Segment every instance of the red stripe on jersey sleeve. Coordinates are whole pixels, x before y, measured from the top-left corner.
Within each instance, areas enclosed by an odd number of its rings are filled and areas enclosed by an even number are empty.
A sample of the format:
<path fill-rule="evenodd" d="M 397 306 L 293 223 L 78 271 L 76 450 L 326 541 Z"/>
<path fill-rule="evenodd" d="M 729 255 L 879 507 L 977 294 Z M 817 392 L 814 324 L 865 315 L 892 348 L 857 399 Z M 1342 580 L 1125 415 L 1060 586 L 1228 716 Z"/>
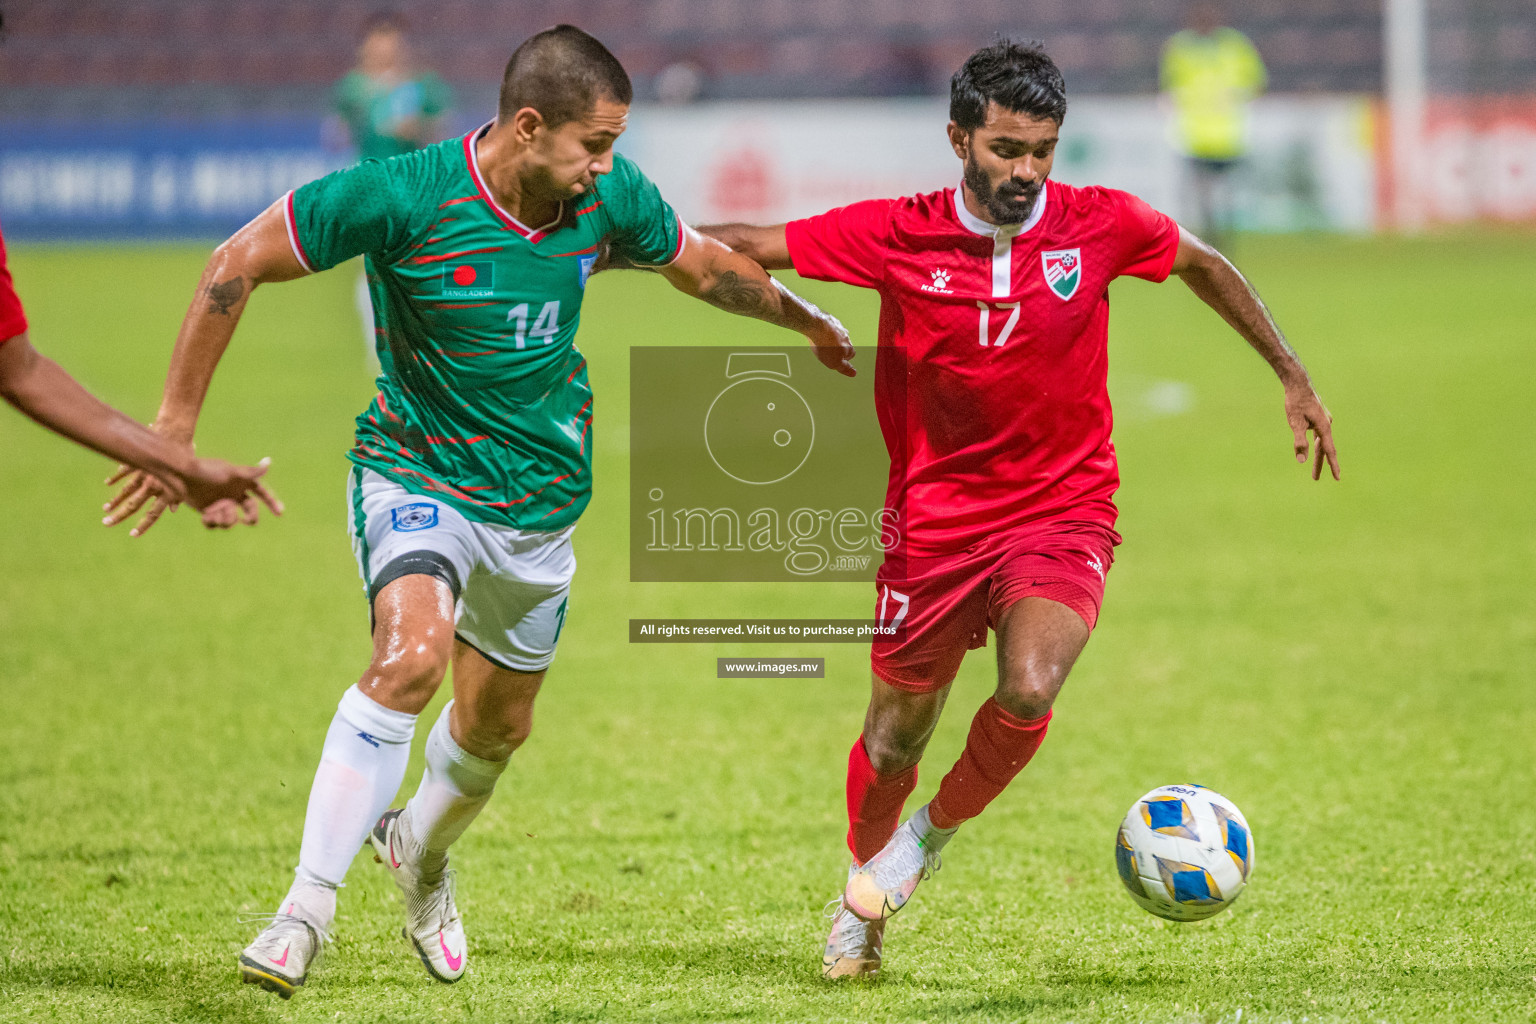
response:
<path fill-rule="evenodd" d="M 284 199 L 284 218 L 291 249 L 304 270 L 310 273 L 315 273 L 314 268 L 305 251 L 298 233 L 294 204 L 294 193 L 291 189 Z"/>
<path fill-rule="evenodd" d="M 661 267 L 670 266 L 676 262 L 682 254 L 686 245 L 686 226 L 679 215 L 675 214 L 678 236 L 677 244 L 675 249 L 664 262 L 657 266 Z"/>

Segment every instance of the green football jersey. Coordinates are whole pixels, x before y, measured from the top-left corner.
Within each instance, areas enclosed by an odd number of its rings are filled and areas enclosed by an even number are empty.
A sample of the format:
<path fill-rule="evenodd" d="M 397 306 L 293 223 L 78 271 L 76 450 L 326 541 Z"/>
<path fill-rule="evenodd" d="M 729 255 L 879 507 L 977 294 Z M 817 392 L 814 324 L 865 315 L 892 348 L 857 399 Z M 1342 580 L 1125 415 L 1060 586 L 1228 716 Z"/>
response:
<path fill-rule="evenodd" d="M 315 272 L 365 253 L 381 369 L 378 396 L 359 418 L 351 461 L 391 478 L 409 491 L 442 499 L 472 520 L 528 530 L 556 530 L 575 521 L 590 500 L 593 399 L 584 358 L 574 344 L 586 281 L 605 241 L 632 262 L 659 267 L 676 258 L 683 240 L 679 218 L 637 166 L 621 156 L 589 192 L 563 204 L 556 221 L 535 229 L 525 226 L 495 204 L 477 165 L 474 142 L 490 127 L 386 161 L 366 161 L 290 192 L 285 205 L 290 243 L 302 265 Z"/>

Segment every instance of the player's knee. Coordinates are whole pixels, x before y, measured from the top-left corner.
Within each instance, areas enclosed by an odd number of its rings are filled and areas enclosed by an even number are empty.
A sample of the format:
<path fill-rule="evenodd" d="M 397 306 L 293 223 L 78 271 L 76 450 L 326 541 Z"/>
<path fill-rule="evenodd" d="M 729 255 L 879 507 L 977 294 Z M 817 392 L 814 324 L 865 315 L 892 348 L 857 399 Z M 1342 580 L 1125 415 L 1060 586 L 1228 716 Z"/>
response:
<path fill-rule="evenodd" d="M 429 630 L 422 635 L 384 644 L 376 652 L 369 669 L 373 689 L 395 701 L 390 705 L 398 707 L 413 704 L 424 707 L 436 692 L 446 673 L 452 650 L 452 636 L 450 631 L 445 641 L 436 630 Z"/>
<path fill-rule="evenodd" d="M 907 735 L 897 729 L 866 729 L 864 736 L 864 745 L 872 767 L 878 774 L 890 774 L 903 771 L 917 764 L 921 759 L 927 738 L 926 734 Z"/>
<path fill-rule="evenodd" d="M 516 704 L 498 709 L 497 713 L 490 715 L 480 714 L 465 723 L 461 745 L 470 753 L 487 760 L 501 761 L 511 756 L 530 736 L 532 725 L 532 705 Z"/>
<path fill-rule="evenodd" d="M 1024 720 L 1040 718 L 1050 711 L 1065 679 L 1065 673 L 1032 672 L 1006 676 L 1000 683 L 995 696 L 997 703 L 1011 715 Z"/>

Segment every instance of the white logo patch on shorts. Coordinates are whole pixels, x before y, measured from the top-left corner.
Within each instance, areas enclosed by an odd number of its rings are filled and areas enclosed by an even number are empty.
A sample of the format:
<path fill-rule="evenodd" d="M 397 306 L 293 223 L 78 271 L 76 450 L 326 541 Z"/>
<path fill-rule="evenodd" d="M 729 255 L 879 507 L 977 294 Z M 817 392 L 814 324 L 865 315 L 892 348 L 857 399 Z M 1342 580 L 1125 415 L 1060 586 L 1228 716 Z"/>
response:
<path fill-rule="evenodd" d="M 396 507 L 391 510 L 393 530 L 397 532 L 409 532 L 428 529 L 437 526 L 439 519 L 437 505 L 429 503 L 414 503 Z"/>

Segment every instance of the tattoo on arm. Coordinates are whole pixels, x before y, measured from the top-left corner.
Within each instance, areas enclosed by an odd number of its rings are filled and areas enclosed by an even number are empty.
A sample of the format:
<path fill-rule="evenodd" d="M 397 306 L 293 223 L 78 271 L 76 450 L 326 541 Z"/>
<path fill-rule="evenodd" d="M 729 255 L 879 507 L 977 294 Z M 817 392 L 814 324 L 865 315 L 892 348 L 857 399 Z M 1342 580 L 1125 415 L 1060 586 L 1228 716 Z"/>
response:
<path fill-rule="evenodd" d="M 769 312 L 764 291 L 756 282 L 742 279 L 735 271 L 726 270 L 717 282 L 701 294 L 701 298 L 726 311 L 743 315 L 760 315 Z"/>
<path fill-rule="evenodd" d="M 236 276 L 222 283 L 216 283 L 208 288 L 208 295 L 211 303 L 208 312 L 230 317 L 232 308 L 245 295 L 245 285 L 242 277 Z"/>

